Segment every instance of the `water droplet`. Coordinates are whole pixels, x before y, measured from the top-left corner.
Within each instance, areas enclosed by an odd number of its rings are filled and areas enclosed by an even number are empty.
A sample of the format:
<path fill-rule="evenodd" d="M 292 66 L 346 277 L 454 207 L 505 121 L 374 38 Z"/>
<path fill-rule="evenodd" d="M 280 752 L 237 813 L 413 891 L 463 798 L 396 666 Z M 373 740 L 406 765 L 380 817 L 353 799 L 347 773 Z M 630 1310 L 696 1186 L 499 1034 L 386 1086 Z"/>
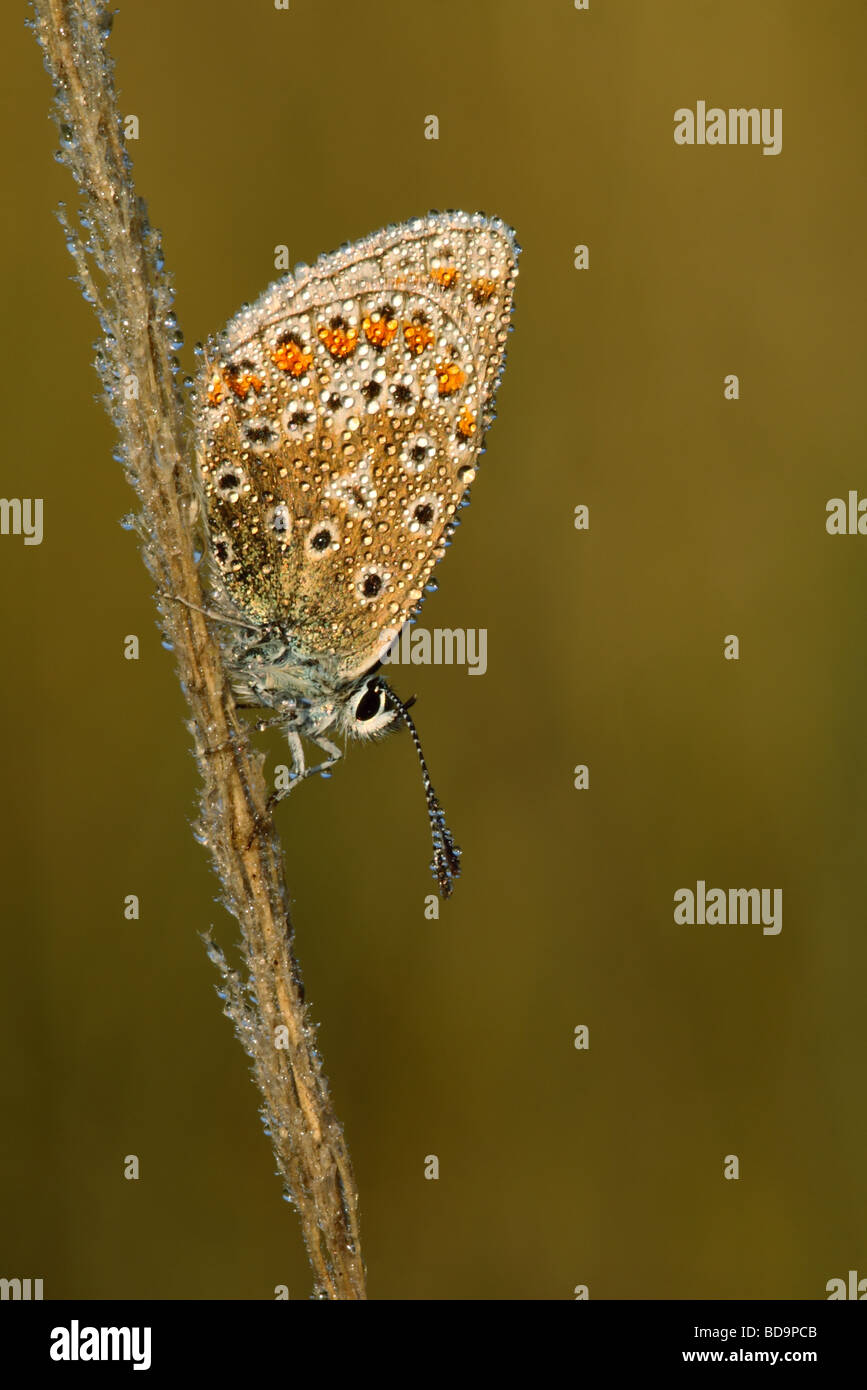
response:
<path fill-rule="evenodd" d="M 183 347 L 184 341 L 183 335 L 178 325 L 177 317 L 174 312 L 170 312 L 165 317 L 164 324 L 169 334 L 170 342 L 170 346 L 173 351 L 178 351 Z"/>

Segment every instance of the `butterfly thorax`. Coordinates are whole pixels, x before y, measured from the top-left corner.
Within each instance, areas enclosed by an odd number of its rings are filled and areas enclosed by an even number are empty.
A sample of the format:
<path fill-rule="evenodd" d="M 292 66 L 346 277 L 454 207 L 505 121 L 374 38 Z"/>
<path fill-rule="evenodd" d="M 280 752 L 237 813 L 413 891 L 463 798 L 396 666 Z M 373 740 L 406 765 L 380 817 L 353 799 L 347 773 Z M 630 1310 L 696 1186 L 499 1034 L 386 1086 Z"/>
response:
<path fill-rule="evenodd" d="M 283 717 L 287 729 L 309 738 L 314 738 L 332 729 L 360 738 L 369 738 L 380 733 L 393 722 L 393 714 L 386 708 L 386 684 L 371 671 L 351 680 L 340 680 L 331 663 L 323 663 L 311 657 L 299 655 L 289 630 L 279 624 L 271 624 L 258 629 L 235 628 L 225 645 L 227 663 L 235 696 L 242 705 L 270 708 Z"/>

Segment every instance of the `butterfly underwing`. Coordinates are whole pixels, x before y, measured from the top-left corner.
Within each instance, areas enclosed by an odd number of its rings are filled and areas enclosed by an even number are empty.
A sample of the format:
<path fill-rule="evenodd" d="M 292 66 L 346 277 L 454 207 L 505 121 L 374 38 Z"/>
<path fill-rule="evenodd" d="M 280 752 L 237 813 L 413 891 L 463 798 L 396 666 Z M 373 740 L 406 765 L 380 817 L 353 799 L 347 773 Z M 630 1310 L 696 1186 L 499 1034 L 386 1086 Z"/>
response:
<path fill-rule="evenodd" d="M 196 460 L 213 578 L 213 605 L 227 624 L 224 645 L 234 688 L 241 703 L 272 708 L 285 730 L 294 759 L 291 784 L 331 766 L 342 754 L 331 733 L 371 739 L 402 721 L 410 730 L 421 762 L 434 844 L 433 872 L 445 897 L 459 871 L 459 855 L 434 792 L 408 708 L 377 673 L 382 659 L 405 623 L 415 617 L 474 479 L 502 368 L 510 323 L 519 249 L 512 231 L 499 220 L 459 213 L 432 214 L 373 234 L 277 281 L 251 306 L 244 308 L 204 350 L 195 403 Z M 327 756 L 313 768 L 305 765 L 303 739 L 315 743 Z"/>

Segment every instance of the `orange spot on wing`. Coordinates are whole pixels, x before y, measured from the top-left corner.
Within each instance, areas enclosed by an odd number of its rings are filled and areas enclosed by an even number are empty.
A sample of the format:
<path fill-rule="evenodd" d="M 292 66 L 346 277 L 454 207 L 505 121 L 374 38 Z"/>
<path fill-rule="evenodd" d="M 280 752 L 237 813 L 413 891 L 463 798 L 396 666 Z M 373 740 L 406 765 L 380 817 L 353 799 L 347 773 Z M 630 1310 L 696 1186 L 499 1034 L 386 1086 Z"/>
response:
<path fill-rule="evenodd" d="M 456 284 L 459 278 L 459 272 L 455 266 L 435 266 L 430 273 L 430 278 L 437 284 L 446 289 L 450 288 Z"/>
<path fill-rule="evenodd" d="M 466 375 L 455 362 L 438 362 L 434 365 L 437 378 L 439 395 L 444 396 L 452 394 L 463 386 L 466 381 Z"/>
<path fill-rule="evenodd" d="M 476 418 L 469 406 L 465 405 L 462 410 L 459 417 L 456 428 L 459 435 L 464 438 L 470 438 L 474 434 L 476 426 Z"/>
<path fill-rule="evenodd" d="M 471 287 L 472 297 L 477 304 L 484 304 L 491 298 L 496 289 L 496 283 L 490 279 L 484 278 L 478 278 L 472 282 Z"/>
<path fill-rule="evenodd" d="M 257 394 L 264 388 L 264 382 L 252 369 L 252 364 L 246 364 L 244 368 L 234 364 L 225 364 L 213 376 L 207 390 L 208 399 L 211 406 L 217 406 L 227 399 L 229 389 L 239 398 L 245 400 L 252 389 Z"/>
<path fill-rule="evenodd" d="M 263 380 L 252 372 L 245 372 L 229 375 L 229 385 L 236 396 L 245 401 L 251 390 L 256 394 L 262 391 L 264 384 Z"/>
<path fill-rule="evenodd" d="M 431 346 L 434 341 L 434 333 L 430 325 L 420 319 L 416 319 L 411 323 L 405 325 L 403 331 L 405 340 L 410 351 L 415 355 L 419 355 Z"/>
<path fill-rule="evenodd" d="M 331 324 L 319 326 L 318 337 L 330 354 L 336 359 L 344 359 L 354 352 L 357 346 L 359 334 L 357 329 L 346 324 L 341 320 L 332 320 Z"/>
<path fill-rule="evenodd" d="M 384 347 L 391 343 L 397 332 L 397 320 L 391 315 L 389 310 L 380 310 L 364 317 L 362 327 L 366 338 L 374 347 Z"/>
<path fill-rule="evenodd" d="M 212 407 L 218 406 L 227 396 L 227 389 L 220 374 L 217 371 L 213 376 L 207 390 L 207 396 L 209 403 Z"/>
<path fill-rule="evenodd" d="M 312 363 L 312 354 L 305 351 L 303 344 L 295 335 L 287 335 L 279 339 L 275 347 L 271 352 L 271 359 L 279 369 L 288 373 L 294 377 L 299 377 L 307 371 Z"/>

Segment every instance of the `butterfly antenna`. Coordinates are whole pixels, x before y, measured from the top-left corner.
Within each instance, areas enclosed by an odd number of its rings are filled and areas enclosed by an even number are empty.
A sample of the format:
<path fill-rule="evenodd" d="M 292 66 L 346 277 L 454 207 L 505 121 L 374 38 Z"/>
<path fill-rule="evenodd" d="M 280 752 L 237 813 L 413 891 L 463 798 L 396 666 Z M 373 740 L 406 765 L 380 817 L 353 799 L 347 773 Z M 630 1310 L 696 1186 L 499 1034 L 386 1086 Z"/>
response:
<path fill-rule="evenodd" d="M 448 898 L 452 893 L 455 881 L 460 873 L 460 850 L 446 824 L 444 812 L 435 792 L 424 756 L 416 727 L 409 713 L 409 706 L 414 700 L 404 703 L 387 686 L 382 685 L 387 702 L 394 709 L 408 729 L 414 744 L 421 770 L 433 845 L 434 858 L 430 866 L 443 898 Z"/>

